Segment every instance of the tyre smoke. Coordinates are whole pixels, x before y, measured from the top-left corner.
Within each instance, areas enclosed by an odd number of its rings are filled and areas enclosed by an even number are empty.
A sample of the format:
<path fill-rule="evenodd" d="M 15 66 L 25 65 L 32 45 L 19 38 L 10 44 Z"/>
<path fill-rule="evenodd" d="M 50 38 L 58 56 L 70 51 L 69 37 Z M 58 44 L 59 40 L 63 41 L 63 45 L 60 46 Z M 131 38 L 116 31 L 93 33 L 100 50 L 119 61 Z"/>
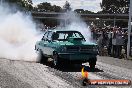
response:
<path fill-rule="evenodd" d="M 60 19 L 65 19 L 65 24 L 64 22 L 65 28 L 63 29 L 70 30 L 75 30 L 81 32 L 82 34 L 85 38 L 87 42 L 94 42 L 91 40 L 93 40 L 91 36 L 91 32 L 89 27 L 80 17 L 80 16 L 75 13 L 70 11 L 70 12 L 65 13 L 65 14 L 60 16 Z"/>
<path fill-rule="evenodd" d="M 35 52 L 34 48 L 36 41 L 40 40 L 40 36 L 42 36 L 37 34 L 39 34 L 36 30 L 36 25 L 32 20 L 32 19 L 29 15 L 25 15 L 25 14 L 19 11 L 17 11 L 13 12 L 12 9 L 8 9 L 11 7 L 5 6 L 0 6 L 0 58 L 4 58 L 14 60 L 34 61 L 38 61 L 36 60 L 37 54 Z M 79 31 L 84 35 L 85 39 L 89 42 L 91 42 L 91 33 L 88 27 L 75 13 L 71 12 L 70 12 L 67 14 L 59 17 L 65 18 L 64 17 L 66 18 L 66 22 L 65 29 L 70 30 L 75 30 Z"/>
<path fill-rule="evenodd" d="M 8 6 L 0 6 L 0 58 L 5 58 L 13 60 L 19 60 L 32 61 L 36 61 L 36 56 L 37 56 L 34 49 L 35 43 L 36 42 L 38 38 L 35 23 L 34 24 L 30 16 L 28 16 L 23 13 L 19 11 L 13 12 L 12 9 L 9 9 Z"/>

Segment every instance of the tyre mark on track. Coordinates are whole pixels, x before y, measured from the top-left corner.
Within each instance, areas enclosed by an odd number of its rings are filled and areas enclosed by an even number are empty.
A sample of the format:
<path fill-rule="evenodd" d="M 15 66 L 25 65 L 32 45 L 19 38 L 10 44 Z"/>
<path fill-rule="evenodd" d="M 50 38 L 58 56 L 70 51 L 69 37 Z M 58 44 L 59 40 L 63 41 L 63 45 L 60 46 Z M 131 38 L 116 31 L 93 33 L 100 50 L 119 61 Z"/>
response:
<path fill-rule="evenodd" d="M 49 67 L 48 67 L 51 72 L 54 72 L 55 75 L 62 78 L 64 80 L 69 84 L 74 86 L 72 87 L 79 88 L 99 88 L 101 87 L 96 86 L 92 85 L 82 86 L 82 80 L 73 76 L 72 74 L 75 74 L 72 72 L 63 72 L 53 68 Z M 106 88 L 104 85 L 103 87 L 100 88 L 105 88 Z"/>
<path fill-rule="evenodd" d="M 34 73 L 34 76 L 36 76 L 40 79 L 45 83 L 47 84 L 45 85 L 49 88 L 62 88 L 62 84 L 60 83 L 64 83 L 63 84 L 65 83 L 57 78 L 58 77 L 52 76 L 54 75 L 50 72 L 49 74 L 49 69 L 47 68 L 48 67 L 41 64 L 36 64 L 36 65 L 33 69 L 32 65 L 28 65 L 30 64 L 26 65 L 26 66 L 31 73 Z M 71 86 L 65 85 L 67 88 Z M 57 80 L 60 82 L 59 84 L 57 81 Z M 25 64 L 24 62 L 23 66 Z"/>

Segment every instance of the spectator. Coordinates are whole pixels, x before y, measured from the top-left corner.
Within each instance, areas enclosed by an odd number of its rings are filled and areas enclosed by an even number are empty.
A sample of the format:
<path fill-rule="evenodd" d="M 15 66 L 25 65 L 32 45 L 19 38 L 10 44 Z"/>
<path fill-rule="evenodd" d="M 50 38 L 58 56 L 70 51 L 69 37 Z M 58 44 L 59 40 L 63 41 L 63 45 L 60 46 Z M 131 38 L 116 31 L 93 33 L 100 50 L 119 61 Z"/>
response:
<path fill-rule="evenodd" d="M 106 31 L 104 31 L 106 30 L 102 31 L 102 33 L 98 39 L 97 44 L 98 42 L 99 50 L 99 55 L 103 56 L 105 53 L 104 52 L 104 48 L 107 44 L 108 37 Z"/>
<path fill-rule="evenodd" d="M 117 53 L 116 55 L 117 48 L 116 43 L 116 39 L 117 29 L 115 28 L 113 28 L 112 39 L 112 56 L 115 57 L 116 57 Z"/>
<path fill-rule="evenodd" d="M 112 54 L 112 32 L 113 32 L 111 28 L 108 34 L 108 47 L 107 45 L 108 55 L 111 56 Z"/>
<path fill-rule="evenodd" d="M 103 51 L 102 53 L 103 50 L 103 46 L 104 47 L 102 43 L 104 42 L 102 42 L 103 40 L 103 34 L 101 34 L 97 41 L 97 42 L 99 49 L 99 55 L 102 56 L 103 55 Z"/>
<path fill-rule="evenodd" d="M 93 31 L 93 39 L 96 40 L 97 40 L 97 30 L 95 28 Z"/>
<path fill-rule="evenodd" d="M 127 30 L 124 34 L 124 46 L 123 46 L 125 50 L 125 54 L 127 54 L 127 43 L 128 41 Z"/>
<path fill-rule="evenodd" d="M 102 37 L 103 35 L 103 41 L 102 42 L 103 46 L 107 46 L 108 44 L 108 39 L 107 30 L 103 30 Z"/>
<path fill-rule="evenodd" d="M 121 58 L 121 54 L 123 43 L 124 45 L 123 33 L 121 29 L 118 29 L 116 36 L 116 40 L 117 50 L 116 48 L 117 52 L 117 56 L 116 54 L 117 58 Z"/>

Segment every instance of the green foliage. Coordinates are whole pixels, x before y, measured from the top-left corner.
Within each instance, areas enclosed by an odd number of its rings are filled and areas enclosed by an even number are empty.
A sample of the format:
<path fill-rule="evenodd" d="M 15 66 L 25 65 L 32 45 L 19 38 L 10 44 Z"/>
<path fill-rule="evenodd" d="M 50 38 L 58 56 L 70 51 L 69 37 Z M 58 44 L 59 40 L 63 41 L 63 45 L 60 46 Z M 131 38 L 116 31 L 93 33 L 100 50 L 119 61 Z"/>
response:
<path fill-rule="evenodd" d="M 108 13 L 112 14 L 113 13 L 128 13 L 129 9 L 128 7 L 129 5 L 129 1 L 131 0 L 102 0 L 102 3 L 100 4 L 102 9 L 102 13 Z"/>
<path fill-rule="evenodd" d="M 71 7 L 69 2 L 67 1 L 66 0 L 64 7 L 63 5 L 63 10 L 64 12 L 71 11 Z"/>
<path fill-rule="evenodd" d="M 94 12 L 82 9 L 75 9 L 74 12 L 84 14 L 94 14 Z"/>
<path fill-rule="evenodd" d="M 6 2 L 8 2 L 10 4 L 15 4 L 21 8 L 21 9 L 28 10 L 28 11 L 32 10 L 33 6 L 32 8 L 32 0 L 6 0 Z"/>
<path fill-rule="evenodd" d="M 105 14 L 103 13 L 108 14 L 106 13 L 111 14 L 128 14 L 129 10 L 129 6 L 130 0 L 102 0 L 102 3 L 100 3 L 102 9 L 103 10 L 96 13 L 101 14 Z M 116 21 L 115 25 L 119 27 L 127 27 L 127 25 L 128 23 L 124 21 Z M 114 25 L 114 22 L 112 21 L 106 21 L 105 24 L 108 25 Z"/>
<path fill-rule="evenodd" d="M 87 14 L 94 14 L 94 12 L 86 10 L 85 11 L 84 13 Z"/>
<path fill-rule="evenodd" d="M 53 5 L 52 8 L 51 12 L 52 11 L 59 12 L 63 9 L 59 6 Z"/>
<path fill-rule="evenodd" d="M 51 8 L 51 4 L 46 2 L 42 3 L 41 3 L 37 5 L 37 9 L 40 10 L 45 11 L 49 11 Z"/>
<path fill-rule="evenodd" d="M 50 3 L 44 2 L 39 4 L 35 7 L 34 8 L 35 11 L 48 12 L 60 12 L 62 10 L 60 6 L 53 5 L 53 7 Z"/>
<path fill-rule="evenodd" d="M 84 13 L 84 10 L 82 9 L 75 9 L 74 12 L 80 13 Z"/>

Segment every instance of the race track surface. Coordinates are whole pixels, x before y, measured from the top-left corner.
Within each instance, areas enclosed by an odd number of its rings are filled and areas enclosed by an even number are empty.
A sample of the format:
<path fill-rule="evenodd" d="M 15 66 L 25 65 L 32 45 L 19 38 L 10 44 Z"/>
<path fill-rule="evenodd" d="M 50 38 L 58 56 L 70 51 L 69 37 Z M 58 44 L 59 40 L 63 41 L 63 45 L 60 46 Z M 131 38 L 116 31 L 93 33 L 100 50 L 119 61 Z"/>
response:
<path fill-rule="evenodd" d="M 127 79 L 132 80 L 132 61 L 117 59 L 118 58 L 102 57 L 98 57 L 98 60 L 95 71 L 90 71 L 88 63 L 81 65 L 68 66 L 64 68 L 63 67 L 58 69 L 53 67 L 53 66 L 50 61 L 48 64 L 42 64 L 33 62 L 17 61 L 6 59 L 1 58 L 0 61 L 0 88 L 131 88 L 132 86 L 92 86 L 88 85 L 86 86 L 82 86 L 82 80 L 81 70 L 84 65 L 86 67 L 89 74 L 89 77 L 88 77 L 90 80 L 95 79 Z M 124 65 L 121 65 L 122 64 Z"/>

